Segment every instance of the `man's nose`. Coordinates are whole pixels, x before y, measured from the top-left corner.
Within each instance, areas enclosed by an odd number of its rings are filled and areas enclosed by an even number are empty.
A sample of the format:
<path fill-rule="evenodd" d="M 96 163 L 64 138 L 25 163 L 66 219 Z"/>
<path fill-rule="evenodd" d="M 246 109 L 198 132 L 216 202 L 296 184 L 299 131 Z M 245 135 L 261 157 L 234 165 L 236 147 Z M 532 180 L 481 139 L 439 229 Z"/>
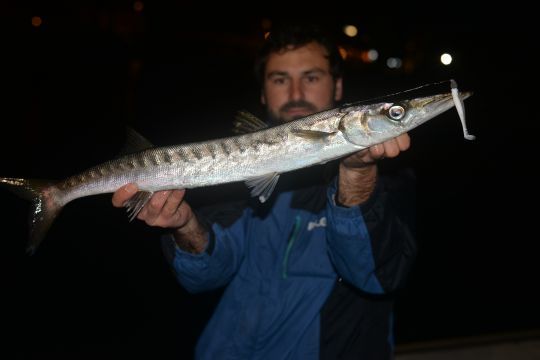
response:
<path fill-rule="evenodd" d="M 302 100 L 304 99 L 304 95 L 303 86 L 300 80 L 292 80 L 291 83 L 289 91 L 290 92 L 289 96 L 291 100 L 295 101 Z"/>

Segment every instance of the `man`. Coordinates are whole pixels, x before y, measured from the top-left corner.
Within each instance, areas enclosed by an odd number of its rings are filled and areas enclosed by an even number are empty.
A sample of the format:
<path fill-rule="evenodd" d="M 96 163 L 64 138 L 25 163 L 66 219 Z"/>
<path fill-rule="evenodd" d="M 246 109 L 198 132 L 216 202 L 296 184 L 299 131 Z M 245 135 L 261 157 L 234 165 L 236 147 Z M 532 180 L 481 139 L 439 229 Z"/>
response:
<path fill-rule="evenodd" d="M 299 187 L 278 186 L 267 204 L 252 202 L 240 208 L 231 206 L 227 221 L 211 212 L 201 211 L 198 216 L 184 200 L 185 190 L 157 192 L 136 217 L 149 225 L 170 228 L 175 245 L 170 261 L 180 283 L 189 291 L 195 292 L 228 286 L 199 340 L 196 350 L 197 358 L 302 359 L 332 358 L 387 359 L 392 354 L 392 303 L 385 295 L 397 289 L 402 283 L 414 256 L 414 243 L 408 226 L 399 212 L 393 188 L 378 175 L 377 160 L 396 156 L 409 147 L 409 136 L 405 134 L 340 160 L 337 172 L 329 182 L 317 182 Z M 273 30 L 262 49 L 257 65 L 262 88 L 261 101 L 266 107 L 271 124 L 286 122 L 334 107 L 342 98 L 343 86 L 341 59 L 337 48 L 324 33 L 313 27 L 293 27 Z M 119 208 L 138 190 L 133 183 L 118 190 L 113 197 L 113 204 Z M 228 212 L 226 205 L 219 213 Z M 301 171 L 294 175 L 302 177 Z"/>

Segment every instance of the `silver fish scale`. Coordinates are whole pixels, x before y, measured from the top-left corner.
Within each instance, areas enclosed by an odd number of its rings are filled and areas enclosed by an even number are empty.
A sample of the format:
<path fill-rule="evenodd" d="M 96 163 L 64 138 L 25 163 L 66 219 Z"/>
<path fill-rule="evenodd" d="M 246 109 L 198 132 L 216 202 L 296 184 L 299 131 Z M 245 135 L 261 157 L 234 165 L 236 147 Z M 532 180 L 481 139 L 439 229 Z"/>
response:
<path fill-rule="evenodd" d="M 318 115 L 307 118 L 301 123 L 293 122 L 270 129 L 249 134 L 203 142 L 151 149 L 104 163 L 65 180 L 58 186 L 64 193 L 61 203 L 66 203 L 76 198 L 100 193 L 113 192 L 124 184 L 131 182 L 137 183 L 141 190 L 154 191 L 173 188 L 190 188 L 244 180 L 274 172 L 284 172 L 319 160 L 319 157 L 310 156 L 321 151 L 323 145 L 289 134 L 296 129 L 303 129 L 309 127 L 323 131 L 335 131 L 335 121 L 329 121 L 327 116 Z M 331 111 L 326 113 L 336 113 Z"/>

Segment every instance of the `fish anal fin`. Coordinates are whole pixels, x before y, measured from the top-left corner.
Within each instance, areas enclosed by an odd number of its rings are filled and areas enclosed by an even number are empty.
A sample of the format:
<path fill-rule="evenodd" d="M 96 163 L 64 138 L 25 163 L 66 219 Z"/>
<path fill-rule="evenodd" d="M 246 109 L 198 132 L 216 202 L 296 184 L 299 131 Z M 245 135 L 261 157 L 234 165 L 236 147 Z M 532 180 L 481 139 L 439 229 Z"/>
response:
<path fill-rule="evenodd" d="M 252 178 L 245 181 L 246 185 L 250 188 L 251 192 L 251 196 L 258 196 L 260 202 L 263 203 L 269 198 L 273 191 L 279 179 L 280 173 L 275 173 L 266 174 L 262 176 Z"/>
<path fill-rule="evenodd" d="M 129 218 L 129 221 L 132 221 L 137 215 L 140 211 L 153 195 L 153 192 L 143 191 L 139 191 L 124 204 L 124 206 L 127 210 Z"/>
<path fill-rule="evenodd" d="M 242 110 L 237 112 L 235 119 L 233 123 L 233 132 L 239 134 L 243 134 L 255 132 L 261 130 L 268 128 L 268 125 L 263 121 L 251 113 L 244 110 Z"/>

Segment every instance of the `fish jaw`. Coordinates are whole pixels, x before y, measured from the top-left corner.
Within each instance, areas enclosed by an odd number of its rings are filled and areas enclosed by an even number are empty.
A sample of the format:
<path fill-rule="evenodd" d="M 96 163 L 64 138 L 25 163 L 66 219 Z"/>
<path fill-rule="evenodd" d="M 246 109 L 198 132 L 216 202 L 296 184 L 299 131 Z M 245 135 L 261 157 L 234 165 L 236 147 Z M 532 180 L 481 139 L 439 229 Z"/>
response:
<path fill-rule="evenodd" d="M 455 104 L 451 93 L 447 93 L 410 100 L 410 105 L 414 108 L 417 113 L 415 117 L 412 121 L 414 127 L 418 126 L 455 106 Z M 463 92 L 459 94 L 459 98 L 463 101 L 472 95 L 472 92 Z"/>

